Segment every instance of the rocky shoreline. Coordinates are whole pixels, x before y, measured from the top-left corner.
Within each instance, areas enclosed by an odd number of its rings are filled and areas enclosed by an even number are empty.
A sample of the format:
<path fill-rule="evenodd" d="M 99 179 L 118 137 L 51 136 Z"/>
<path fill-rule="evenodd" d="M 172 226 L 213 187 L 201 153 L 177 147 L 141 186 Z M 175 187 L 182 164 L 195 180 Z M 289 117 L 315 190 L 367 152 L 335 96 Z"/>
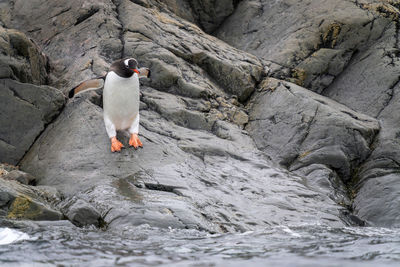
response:
<path fill-rule="evenodd" d="M 215 232 L 231 232 L 261 229 L 269 225 L 319 223 L 332 226 L 355 225 L 399 227 L 398 191 L 399 143 L 398 97 L 400 70 L 398 28 L 400 2 L 392 0 L 255 1 L 149 0 L 54 1 L 44 4 L 42 0 L 28 2 L 18 0 L 1 4 L 0 22 L 0 87 L 0 162 L 7 163 L 0 166 L 0 217 L 8 219 L 49 220 L 67 219 L 78 226 L 90 225 L 115 230 L 123 226 L 147 224 L 163 228 L 191 228 Z M 120 153 L 111 154 L 103 123 L 101 91 L 91 92 L 67 101 L 64 95 L 80 81 L 104 74 L 112 61 L 130 55 L 152 71 L 152 79 L 142 80 L 140 136 L 145 141 L 143 150 L 125 149 Z M 125 144 L 128 138 L 121 134 L 121 139 Z"/>

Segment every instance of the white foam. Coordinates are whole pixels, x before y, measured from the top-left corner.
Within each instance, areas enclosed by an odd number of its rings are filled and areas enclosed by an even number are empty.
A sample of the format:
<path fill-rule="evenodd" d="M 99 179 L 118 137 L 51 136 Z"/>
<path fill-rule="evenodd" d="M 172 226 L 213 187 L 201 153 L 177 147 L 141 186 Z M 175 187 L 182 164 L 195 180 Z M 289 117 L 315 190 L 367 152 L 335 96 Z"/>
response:
<path fill-rule="evenodd" d="M 301 235 L 293 231 L 288 227 L 286 226 L 282 226 L 282 230 L 287 233 L 288 233 L 293 236 L 296 237 L 301 237 Z"/>
<path fill-rule="evenodd" d="M 13 229 L 7 228 L 0 228 L 0 245 L 4 245 L 13 243 L 19 241 L 29 239 L 29 236 L 25 233 Z"/>

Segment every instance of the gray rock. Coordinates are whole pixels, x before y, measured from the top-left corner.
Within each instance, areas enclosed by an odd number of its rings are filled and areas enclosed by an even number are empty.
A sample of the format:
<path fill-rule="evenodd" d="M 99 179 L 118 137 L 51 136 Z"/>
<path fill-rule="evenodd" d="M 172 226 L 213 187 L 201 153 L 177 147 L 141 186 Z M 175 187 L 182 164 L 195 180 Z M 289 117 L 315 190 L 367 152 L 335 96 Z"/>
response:
<path fill-rule="evenodd" d="M 360 50 L 353 57 L 348 66 L 330 86 L 324 90 L 323 94 L 356 110 L 377 118 L 382 129 L 372 145 L 373 150 L 370 156 L 359 168 L 352 181 L 354 202 L 352 207 L 356 215 L 372 224 L 388 227 L 392 226 L 398 227 L 399 210 L 398 205 L 400 199 L 397 193 L 400 185 L 397 181 L 400 177 L 397 172 L 400 160 L 398 134 L 399 124 L 397 115 L 400 109 L 398 96 L 399 88 L 400 65 L 398 53 L 397 30 L 395 23 L 388 24 L 378 38 L 374 38 L 374 43 Z M 396 16 L 391 18 L 390 4 L 372 3 L 363 0 L 364 8 L 381 15 L 376 20 L 396 21 Z"/>
<path fill-rule="evenodd" d="M 6 191 L 2 191 L 0 194 L 0 207 L 4 208 L 2 207 L 6 206 L 12 199 L 12 196 L 7 192 Z"/>
<path fill-rule="evenodd" d="M 354 181 L 355 187 L 355 195 L 353 207 L 357 215 L 375 225 L 389 226 L 399 227 L 399 213 L 398 204 L 400 199 L 398 192 L 400 185 L 399 180 L 400 176 L 398 172 L 400 156 L 399 130 L 400 126 L 397 113 L 400 112 L 399 95 L 400 86 L 397 82 L 392 89 L 392 97 L 384 106 L 378 117 L 381 123 L 382 128 L 373 145 L 374 149 L 370 156 L 360 168 Z M 385 73 L 380 73 L 378 68 L 379 75 L 385 75 Z"/>
<path fill-rule="evenodd" d="M 0 216 L 10 219 L 27 220 L 59 220 L 63 219 L 63 215 L 50 204 L 43 196 L 46 194 L 39 189 L 21 184 L 15 181 L 12 181 L 1 179 L 0 196 Z"/>
<path fill-rule="evenodd" d="M 37 45 L 24 34 L 16 30 L 0 28 L 0 34 L 1 38 L 0 45 L 0 122 L 1 126 L 0 133 L 0 162 L 4 162 L 15 164 L 20 160 L 35 139 L 49 122 L 58 114 L 64 103 L 64 98 L 62 94 L 54 88 L 42 85 L 47 82 L 48 78 L 47 67 L 47 59 L 41 52 Z"/>
<path fill-rule="evenodd" d="M 275 63 L 269 64 L 270 70 L 269 75 L 294 82 L 339 102 L 354 110 L 378 119 L 382 128 L 370 148 L 371 154 L 367 153 L 353 164 L 353 172 L 347 184 L 351 192 L 350 197 L 354 202 L 352 206 L 356 215 L 372 224 L 387 226 L 397 226 L 399 197 L 396 192 L 397 185 L 396 180 L 399 159 L 398 154 L 398 109 L 396 103 L 399 77 L 398 34 L 397 25 L 399 16 L 396 1 L 378 1 L 372 0 L 350 1 L 341 0 L 337 1 L 242 1 L 235 12 L 223 24 L 216 32 L 216 36 L 236 47 Z M 302 171 L 298 169 L 301 175 L 307 174 L 309 170 Z"/>
<path fill-rule="evenodd" d="M 368 157 L 371 151 L 369 147 L 379 129 L 379 124 L 375 119 L 354 111 L 338 103 L 293 84 L 281 81 L 276 88 L 272 89 L 265 83 L 264 91 L 254 96 L 249 124 L 246 128 L 254 139 L 259 149 L 267 152 L 273 158 L 292 171 L 311 164 L 324 164 L 334 170 L 346 181 L 351 178 L 352 171 Z M 270 77 L 272 86 L 277 83 Z"/>
<path fill-rule="evenodd" d="M 260 79 L 264 70 L 262 64 L 255 57 L 237 50 L 214 38 L 205 34 L 196 26 L 170 14 L 157 12 L 124 0 L 118 7 L 121 22 L 126 30 L 124 37 L 124 55 L 136 55 L 140 62 L 145 62 L 152 70 L 152 78 L 149 86 L 192 97 L 198 94 L 221 94 L 221 90 L 238 96 L 240 101 L 247 99 L 254 90 L 255 85 Z M 130 20 L 131 16 L 135 16 L 135 21 Z"/>
<path fill-rule="evenodd" d="M 65 204 L 62 204 L 62 209 L 66 215 L 69 220 L 76 225 L 81 227 L 82 226 L 93 225 L 97 227 L 102 226 L 102 218 L 98 211 L 94 209 L 94 207 L 85 201 L 81 199 L 77 199 L 73 197 L 73 198 L 68 200 Z"/>
<path fill-rule="evenodd" d="M 264 90 L 270 80 L 262 80 L 266 74 L 291 80 L 320 92 L 331 85 L 357 58 L 356 50 L 370 45 L 390 27 L 390 19 L 378 17 L 350 1 L 252 1 L 242 1 L 237 10 L 217 32 L 217 36 L 254 55 L 236 49 L 205 33 L 197 26 L 176 15 L 182 14 L 182 9 L 170 11 L 157 1 L 146 0 L 46 2 L 42 0 L 32 3 L 16 0 L 12 11 L 13 20 L 4 19 L 3 23 L 30 33 L 52 60 L 51 84 L 59 87 L 65 92 L 80 81 L 102 74 L 113 60 L 126 56 L 135 56 L 142 65 L 152 68 L 152 79 L 143 81 L 140 134 L 145 148 L 138 150 L 127 148 L 120 153 L 111 154 L 103 123 L 101 108 L 82 96 L 70 101 L 59 117 L 47 127 L 21 162 L 21 168 L 39 178 L 39 185 L 54 186 L 68 199 L 79 199 L 74 209 L 65 208 L 76 224 L 95 223 L 99 215 L 113 230 L 125 225 L 147 224 L 160 227 L 195 228 L 216 232 L 253 230 L 274 224 L 320 223 L 337 226 L 353 223 L 344 217 L 350 204 L 342 179 L 350 183 L 359 166 L 367 159 L 379 127 L 376 120 L 297 86 L 276 80 L 267 86 L 276 91 L 255 92 L 256 88 Z M 236 1 L 193 1 L 186 18 L 205 27 L 216 27 L 231 11 L 231 7 Z M 194 5 L 228 5 L 225 11 L 213 14 L 204 8 L 202 18 L 213 18 L 210 25 L 201 24 Z M 273 164 L 265 154 L 287 166 L 295 175 Z M 127 136 L 120 134 L 119 138 L 127 146 Z M 361 202 L 359 216 L 366 219 Z M 85 217 L 85 209 L 90 210 L 90 217 Z M 251 96 L 250 106 L 243 107 Z M 246 128 L 255 141 L 242 128 L 247 124 Z M 171 0 L 167 3 L 189 3 Z"/>
<path fill-rule="evenodd" d="M 5 175 L 1 178 L 8 180 L 13 180 L 17 181 L 22 184 L 28 185 L 32 185 L 35 184 L 36 180 L 36 178 L 29 174 L 18 170 L 14 170 Z"/>
<path fill-rule="evenodd" d="M 26 84 L 8 79 L 4 79 L 0 81 L 0 101 L 3 105 L 0 105 L 0 123 L 2 126 L 0 129 L 0 162 L 5 162 L 15 164 L 20 160 L 39 134 L 44 130 L 45 125 L 51 121 L 60 111 L 64 104 L 64 97 L 62 93 L 56 89 L 48 86 L 38 86 L 31 84 Z"/>
<path fill-rule="evenodd" d="M 280 71 L 271 74 L 278 78 L 284 78 L 314 91 L 320 92 L 332 83 L 335 78 L 345 69 L 356 52 L 372 45 L 385 32 L 386 28 L 392 22 L 367 8 L 362 8 L 355 1 L 339 0 L 335 1 L 331 0 L 315 1 L 310 0 L 302 1 L 286 0 L 284 1 L 241 1 L 235 11 L 216 32 L 216 36 L 236 47 L 256 55 L 262 59 L 276 63 L 292 70 L 283 77 Z"/>
<path fill-rule="evenodd" d="M 48 81 L 47 64 L 48 64 L 47 59 L 41 52 L 37 45 L 23 33 L 12 29 L 5 29 L 0 26 L 0 35 L 1 39 L 0 44 L 0 79 L 9 78 L 20 81 L 20 82 L 37 84 L 38 85 L 44 84 Z"/>
<path fill-rule="evenodd" d="M 154 6 L 158 7 L 161 11 L 165 12 L 169 10 L 184 19 L 198 25 L 207 33 L 212 33 L 227 17 L 233 13 L 235 6 L 239 1 L 237 0 L 222 0 L 218 1 L 202 0 L 167 0 L 163 1 L 141 0 L 133 0 L 133 2 L 147 8 Z"/>
<path fill-rule="evenodd" d="M 389 103 L 393 96 L 393 91 L 399 79 L 400 73 L 400 63 L 397 55 L 398 51 L 396 47 L 396 26 L 393 24 L 388 26 L 385 32 L 378 41 L 367 49 L 360 51 L 354 55 L 351 63 L 337 78 L 334 83 L 323 91 L 323 95 L 329 97 L 358 111 L 374 117 L 378 117 L 382 111 Z"/>
<path fill-rule="evenodd" d="M 196 0 L 194 1 L 188 1 L 192 8 L 194 13 L 198 18 L 198 23 L 202 28 L 205 32 L 210 33 L 214 31 L 227 17 L 233 13 L 235 7 L 234 6 L 237 1 L 233 0 L 223 0 L 219 1 L 203 0 Z"/>
<path fill-rule="evenodd" d="M 83 2 L 77 0 L 66 3 L 62 1 L 56 1 L 48 2 L 43 0 L 28 2 L 18 0 L 13 2 L 12 14 L 13 20 L 9 21 L 8 27 L 19 29 L 27 33 L 43 48 L 43 52 L 52 58 L 51 67 L 53 75 L 49 78 L 52 85 L 66 92 L 81 81 L 96 76 L 103 75 L 108 66 L 107 62 L 121 58 L 122 43 L 119 37 L 121 25 L 117 19 L 114 2 L 106 0 Z"/>
<path fill-rule="evenodd" d="M 164 111 L 141 110 L 140 135 L 144 145 L 144 149 L 136 150 L 129 148 L 123 149 L 121 153 L 111 153 L 109 141 L 104 128 L 101 109 L 84 98 L 76 98 L 66 106 L 63 112 L 52 125 L 48 127 L 25 157 L 21 164 L 22 169 L 31 172 L 40 179 L 38 183 L 57 187 L 67 198 L 75 196 L 91 204 L 101 215 L 110 228 L 117 229 L 124 225 L 147 224 L 160 227 L 187 228 L 204 229 L 213 232 L 252 230 L 267 224 L 310 222 L 317 221 L 331 225 L 343 225 L 340 216 L 342 208 L 325 195 L 316 193 L 301 183 L 301 178 L 284 172 L 269 165 L 263 156 L 258 154 L 250 138 L 242 133 L 239 127 L 226 122 L 216 124 L 215 132 L 222 127 L 229 129 L 229 133 L 222 139 L 205 130 L 194 130 L 180 126 L 163 118 Z M 311 196 L 318 198 L 318 204 L 308 201 Z M 127 146 L 127 137 L 120 135 L 122 142 Z M 61 165 L 63 169 L 63 175 L 59 175 Z"/>

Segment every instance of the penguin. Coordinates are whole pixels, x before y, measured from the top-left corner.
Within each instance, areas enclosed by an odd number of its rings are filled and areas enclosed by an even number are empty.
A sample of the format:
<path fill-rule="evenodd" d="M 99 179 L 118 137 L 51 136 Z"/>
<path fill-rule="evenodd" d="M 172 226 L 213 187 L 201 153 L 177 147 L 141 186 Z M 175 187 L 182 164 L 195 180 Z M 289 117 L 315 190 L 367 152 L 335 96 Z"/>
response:
<path fill-rule="evenodd" d="M 112 152 L 119 152 L 125 146 L 116 138 L 116 131 L 128 130 L 130 136 L 129 145 L 136 149 L 144 146 L 138 137 L 139 129 L 139 121 L 140 117 L 139 112 L 140 93 L 139 88 L 139 78 L 145 77 L 149 78 L 151 71 L 147 68 L 139 68 L 137 60 L 133 58 L 125 58 L 113 62 L 107 74 L 103 77 L 98 77 L 94 79 L 83 82 L 69 91 L 69 99 L 78 94 L 86 91 L 99 89 L 103 87 L 103 115 L 106 131 L 110 139 Z"/>

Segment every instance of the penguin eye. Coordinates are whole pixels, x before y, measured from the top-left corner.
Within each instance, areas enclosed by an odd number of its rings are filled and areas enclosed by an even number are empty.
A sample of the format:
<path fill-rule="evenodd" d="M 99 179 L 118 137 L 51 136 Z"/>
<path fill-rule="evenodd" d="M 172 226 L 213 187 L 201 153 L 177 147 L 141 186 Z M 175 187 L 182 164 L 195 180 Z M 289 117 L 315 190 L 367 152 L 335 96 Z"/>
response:
<path fill-rule="evenodd" d="M 137 65 L 137 61 L 133 59 L 130 59 L 128 62 L 128 68 L 132 69 L 136 69 L 138 64 Z"/>

